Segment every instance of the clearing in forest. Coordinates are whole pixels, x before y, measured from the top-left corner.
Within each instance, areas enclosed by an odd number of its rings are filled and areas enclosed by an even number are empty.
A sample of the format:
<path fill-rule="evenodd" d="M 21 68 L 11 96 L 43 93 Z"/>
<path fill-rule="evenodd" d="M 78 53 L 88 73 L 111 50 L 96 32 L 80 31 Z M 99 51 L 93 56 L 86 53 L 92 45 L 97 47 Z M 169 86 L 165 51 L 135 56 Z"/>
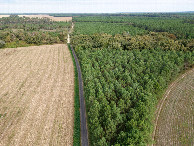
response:
<path fill-rule="evenodd" d="M 194 133 L 194 84 L 194 67 L 193 69 L 184 74 L 176 81 L 171 85 L 167 91 L 165 96 L 166 98 L 163 105 L 158 118 L 157 125 L 155 133 L 155 145 L 164 145 L 168 146 L 173 145 L 194 145 L 194 141 L 193 137 Z"/>
<path fill-rule="evenodd" d="M 18 48 L 12 48 L 0 50 L 0 123 L 0 146 L 8 145 L 12 145 L 16 146 L 21 145 L 73 145 L 74 108 L 74 70 L 71 55 L 66 45 L 60 44 L 55 45 L 49 45 Z"/>
<path fill-rule="evenodd" d="M 0 18 L 7 17 L 11 16 L 9 15 L 0 15 Z"/>

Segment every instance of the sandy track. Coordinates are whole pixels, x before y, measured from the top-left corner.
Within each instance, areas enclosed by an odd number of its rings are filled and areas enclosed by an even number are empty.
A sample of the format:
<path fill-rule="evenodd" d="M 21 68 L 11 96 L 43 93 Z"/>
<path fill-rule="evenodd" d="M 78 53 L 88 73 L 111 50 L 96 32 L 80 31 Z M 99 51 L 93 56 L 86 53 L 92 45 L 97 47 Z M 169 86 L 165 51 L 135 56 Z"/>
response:
<path fill-rule="evenodd" d="M 159 114 L 157 117 L 157 124 L 155 128 L 156 128 L 154 134 L 155 144 L 153 145 L 162 145 L 160 146 L 167 145 L 193 145 L 194 123 L 194 110 L 193 112 L 194 106 L 194 68 L 184 74 L 175 81 L 169 88 L 166 92 L 165 97 L 163 103 L 162 101 L 163 106 L 160 107 Z"/>
<path fill-rule="evenodd" d="M 73 63 L 67 46 L 58 44 L 59 45 L 48 45 L 35 47 L 31 47 L 11 49 L 0 50 L 0 123 L 0 145 L 40 145 L 73 145 L 74 105 L 74 76 Z"/>

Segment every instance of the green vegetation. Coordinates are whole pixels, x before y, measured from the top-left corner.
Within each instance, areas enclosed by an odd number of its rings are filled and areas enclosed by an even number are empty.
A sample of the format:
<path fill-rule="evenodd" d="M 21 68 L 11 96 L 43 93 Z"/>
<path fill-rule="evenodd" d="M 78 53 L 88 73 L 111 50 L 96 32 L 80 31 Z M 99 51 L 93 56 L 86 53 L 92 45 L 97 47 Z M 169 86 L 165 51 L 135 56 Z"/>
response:
<path fill-rule="evenodd" d="M 100 32 L 103 33 L 111 34 L 113 35 L 117 34 L 128 33 L 133 36 L 141 34 L 145 34 L 147 31 L 144 29 L 140 29 L 142 28 L 135 27 L 130 24 L 120 23 L 111 23 L 95 22 L 78 22 L 77 24 L 76 22 L 74 34 L 95 34 Z"/>
<path fill-rule="evenodd" d="M 160 49 L 140 49 L 126 50 L 111 48 L 106 49 L 98 48 L 79 47 L 75 45 L 79 59 L 81 64 L 83 77 L 88 117 L 89 121 L 88 121 L 90 136 L 90 141 L 92 145 L 113 145 L 117 144 L 126 145 L 144 145 L 151 143 L 152 123 L 154 111 L 154 108 L 159 98 L 170 81 L 180 73 L 185 67 L 194 63 L 194 52 L 186 51 L 176 51 Z"/>
<path fill-rule="evenodd" d="M 118 145 L 148 145 L 152 143 L 153 122 L 154 118 L 155 107 L 171 81 L 175 79 L 183 70 L 187 69 L 194 64 L 194 47 L 193 26 L 192 21 L 183 21 L 190 20 L 194 16 L 186 15 L 161 15 L 154 15 L 146 16 L 114 17 L 110 16 L 86 17 L 74 17 L 75 27 L 75 31 L 73 34 L 71 42 L 75 50 L 80 62 L 84 83 L 84 89 L 87 111 L 90 145 Z M 136 28 L 140 33 L 134 33 Z M 127 28 L 131 29 L 128 34 Z"/>
<path fill-rule="evenodd" d="M 1 40 L 0 41 L 0 48 L 3 48 L 5 46 L 5 42 Z"/>
<path fill-rule="evenodd" d="M 107 16 L 99 17 L 101 16 L 96 17 L 92 16 L 88 17 L 74 17 L 73 21 L 80 22 L 95 22 L 114 23 L 129 23 L 135 27 L 136 27 L 150 31 L 161 32 L 166 32 L 173 33 L 178 38 L 190 38 L 190 39 L 194 38 L 194 24 L 192 23 L 193 17 L 194 19 L 194 14 L 190 16 L 180 17 L 181 16 L 173 17 L 143 17 L 140 15 L 139 17 L 138 15 L 129 17 L 119 16 Z"/>
<path fill-rule="evenodd" d="M 0 19 L 0 38 L 1 42 L 0 43 L 0 47 L 14 47 L 25 46 L 34 45 L 49 44 L 60 43 L 64 43 L 66 42 L 68 30 L 71 26 L 72 25 L 68 22 L 54 22 L 47 18 L 40 18 L 42 19 L 36 18 L 20 17 L 16 15 L 12 15 L 9 17 Z M 6 44 L 2 45 L 2 41 L 6 42 L 4 43 Z"/>
<path fill-rule="evenodd" d="M 80 110 L 79 95 L 79 89 L 78 78 L 78 74 L 75 61 L 73 54 L 70 47 L 70 44 L 68 44 L 68 47 L 71 54 L 74 66 L 75 80 L 74 95 L 75 93 L 74 98 L 75 96 L 74 105 L 74 130 L 73 141 L 73 145 L 76 146 L 80 145 L 80 113 L 79 108 Z"/>
<path fill-rule="evenodd" d="M 164 32 L 162 33 L 154 32 L 150 32 L 150 33 L 143 35 L 132 36 L 127 33 L 121 34 L 112 35 L 104 34 L 84 35 L 74 35 L 72 38 L 72 43 L 77 46 L 76 47 L 75 49 L 81 48 L 85 49 L 90 48 L 102 48 L 121 49 L 127 50 L 140 49 L 148 49 L 161 48 L 165 50 L 190 50 L 192 51 L 194 47 L 194 39 L 190 39 L 186 40 L 185 39 L 181 40 L 177 40 L 175 35 Z"/>
<path fill-rule="evenodd" d="M 79 56 L 82 66 L 82 73 L 83 71 L 85 93 L 88 112 L 89 124 L 89 128 L 91 136 L 90 138 L 92 145 L 112 145 L 116 144 L 125 145 L 145 145 L 151 143 L 152 124 L 154 109 L 154 107 L 160 95 L 167 86 L 171 79 L 174 77 L 183 69 L 184 63 L 192 55 L 189 53 L 166 51 L 159 49 L 147 50 L 145 49 L 141 51 L 139 50 L 128 51 L 107 49 L 98 49 L 96 50 L 90 50 L 78 51 Z"/>

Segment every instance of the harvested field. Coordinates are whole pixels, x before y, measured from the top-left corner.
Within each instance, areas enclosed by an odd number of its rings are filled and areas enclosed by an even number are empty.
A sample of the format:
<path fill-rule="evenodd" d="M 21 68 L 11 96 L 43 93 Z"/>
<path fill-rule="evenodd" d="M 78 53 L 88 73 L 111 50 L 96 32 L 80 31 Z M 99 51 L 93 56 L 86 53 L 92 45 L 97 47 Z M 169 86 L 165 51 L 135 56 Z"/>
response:
<path fill-rule="evenodd" d="M 49 45 L 19 48 L 13 48 L 2 50 L 0 50 L 0 123 L 0 146 L 8 145 L 12 145 L 16 146 L 21 145 L 68 145 L 66 146 L 73 145 L 74 108 L 74 69 L 71 55 L 66 45 L 56 44 L 58 45 Z"/>
<path fill-rule="evenodd" d="M 72 17 L 55 17 L 47 15 L 20 15 L 18 16 L 22 17 L 26 16 L 24 17 L 37 18 L 35 17 L 40 18 L 45 18 L 43 17 L 49 18 L 54 21 L 66 21 L 64 22 L 68 21 L 72 21 Z M 0 15 L 0 18 L 4 17 L 8 17 L 11 15 Z"/>
<path fill-rule="evenodd" d="M 183 75 L 176 81 L 171 85 L 167 91 L 165 96 L 166 98 L 162 107 L 161 111 L 159 115 L 156 129 L 155 134 L 155 145 L 159 146 L 159 145 L 163 146 L 164 145 L 168 146 L 175 145 L 194 145 L 194 141 L 193 137 L 194 133 L 194 84 L 194 68 Z"/>
<path fill-rule="evenodd" d="M 11 16 L 9 15 L 0 15 L 0 18 L 7 17 Z"/>
<path fill-rule="evenodd" d="M 71 21 L 72 21 L 72 17 L 54 17 L 50 16 L 51 18 L 49 19 L 52 19 L 54 21 L 66 21 L 64 22 L 69 21 L 67 22 Z"/>

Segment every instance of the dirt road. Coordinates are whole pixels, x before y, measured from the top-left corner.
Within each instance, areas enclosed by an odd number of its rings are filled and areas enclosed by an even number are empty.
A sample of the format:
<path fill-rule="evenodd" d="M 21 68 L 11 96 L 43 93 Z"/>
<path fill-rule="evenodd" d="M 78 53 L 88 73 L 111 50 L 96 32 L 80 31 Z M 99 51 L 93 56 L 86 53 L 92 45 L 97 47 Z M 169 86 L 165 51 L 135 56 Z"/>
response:
<path fill-rule="evenodd" d="M 48 45 L 35 47 L 17 48 L 0 50 L 0 146 L 8 145 L 12 145 L 16 146 L 21 145 L 66 145 L 68 146 L 73 144 L 74 106 L 74 72 L 72 59 L 69 51 L 66 45 Z"/>
<path fill-rule="evenodd" d="M 81 145 L 84 146 L 88 146 L 89 144 L 88 136 L 87 123 L 86 112 L 86 108 L 84 94 L 83 83 L 81 69 L 78 59 L 72 46 L 71 45 L 71 49 L 75 60 L 78 73 L 79 90 L 80 106 L 80 114 L 81 130 Z"/>

